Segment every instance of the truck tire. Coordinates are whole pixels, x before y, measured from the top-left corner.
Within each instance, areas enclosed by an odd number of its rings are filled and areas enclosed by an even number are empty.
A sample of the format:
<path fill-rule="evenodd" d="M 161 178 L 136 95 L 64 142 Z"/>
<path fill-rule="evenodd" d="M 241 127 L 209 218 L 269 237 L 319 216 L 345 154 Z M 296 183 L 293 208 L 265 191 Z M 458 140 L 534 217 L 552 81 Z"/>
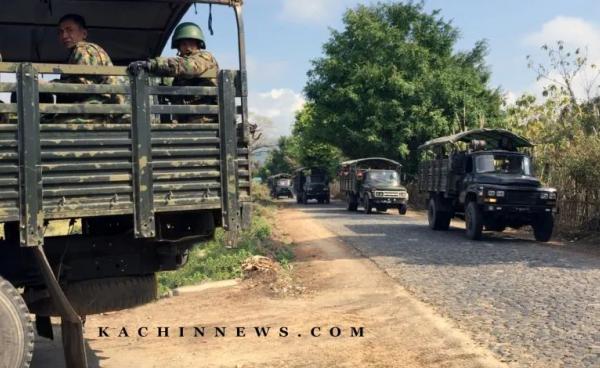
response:
<path fill-rule="evenodd" d="M 358 204 L 355 198 L 351 193 L 347 193 L 346 198 L 347 206 L 347 210 L 350 211 L 356 211 L 358 206 Z"/>
<path fill-rule="evenodd" d="M 363 209 L 365 214 L 371 214 L 372 212 L 372 208 L 370 200 L 368 196 L 366 194 L 363 199 Z"/>
<path fill-rule="evenodd" d="M 63 290 L 78 315 L 89 315 L 130 308 L 151 302 L 157 299 L 157 280 L 155 274 L 147 275 L 108 278 L 82 281 L 73 283 L 65 286 Z M 58 316 L 59 314 L 54 305 L 50 299 L 43 299 L 38 301 L 31 303 L 31 310 L 33 314 L 44 316 Z"/>
<path fill-rule="evenodd" d="M 301 196 L 300 194 L 296 194 L 296 203 L 299 204 L 301 203 Z"/>
<path fill-rule="evenodd" d="M 325 204 L 330 204 L 330 199 L 331 198 L 327 197 L 325 199 Z"/>
<path fill-rule="evenodd" d="M 532 225 L 534 233 L 534 236 L 537 241 L 544 242 L 548 242 L 551 238 L 553 230 L 554 224 L 554 216 L 550 213 L 543 213 L 537 217 Z"/>
<path fill-rule="evenodd" d="M 308 203 L 308 199 L 305 193 L 302 197 L 302 203 L 305 205 L 309 204 Z"/>
<path fill-rule="evenodd" d="M 432 197 L 429 202 L 428 209 L 428 221 L 429 225 L 432 230 L 441 231 L 445 231 L 449 229 L 451 218 L 450 213 L 442 211 L 440 211 L 438 202 Z"/>
<path fill-rule="evenodd" d="M 27 307 L 18 291 L 7 281 L 0 276 L 0 366 L 14 368 L 24 368 L 29 367 L 33 355 L 34 339 L 34 331 Z"/>
<path fill-rule="evenodd" d="M 483 228 L 483 223 L 482 214 L 481 210 L 478 205 L 475 201 L 470 201 L 467 206 L 465 214 L 466 232 L 467 237 L 472 240 L 477 240 L 481 239 L 482 232 Z"/>
<path fill-rule="evenodd" d="M 401 205 L 398 209 L 399 214 L 401 215 L 405 215 L 407 212 L 407 205 Z"/>

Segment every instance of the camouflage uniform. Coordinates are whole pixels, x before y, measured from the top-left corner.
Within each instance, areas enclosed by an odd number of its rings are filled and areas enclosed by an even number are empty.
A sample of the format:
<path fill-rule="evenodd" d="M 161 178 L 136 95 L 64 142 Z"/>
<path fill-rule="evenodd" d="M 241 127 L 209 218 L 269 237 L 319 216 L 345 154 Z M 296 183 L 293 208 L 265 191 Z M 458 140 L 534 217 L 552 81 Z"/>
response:
<path fill-rule="evenodd" d="M 80 41 L 72 49 L 67 63 L 71 64 L 101 66 L 113 66 L 112 62 L 109 56 L 104 49 L 97 45 L 86 41 Z M 82 94 L 77 95 L 71 94 L 69 95 L 58 95 L 59 102 L 68 103 L 94 102 L 99 103 L 115 102 L 120 104 L 120 98 L 116 96 L 112 97 L 107 94 L 102 95 Z M 90 84 L 117 84 L 117 78 L 110 76 L 91 76 L 63 75 L 58 82 L 65 83 Z"/>
<path fill-rule="evenodd" d="M 197 50 L 185 55 L 174 57 L 160 57 L 149 60 L 149 72 L 155 75 L 167 77 L 174 77 L 172 86 L 216 86 L 216 78 L 211 78 L 201 77 L 203 73 L 209 70 L 214 69 L 218 70 L 218 64 L 215 58 L 210 52 L 203 50 Z M 181 105 L 216 104 L 216 97 L 206 96 L 173 96 L 169 98 L 172 104 Z M 185 121 L 196 120 L 199 118 L 203 121 L 208 121 L 210 117 L 202 117 L 187 115 L 175 116 L 178 121 Z"/>

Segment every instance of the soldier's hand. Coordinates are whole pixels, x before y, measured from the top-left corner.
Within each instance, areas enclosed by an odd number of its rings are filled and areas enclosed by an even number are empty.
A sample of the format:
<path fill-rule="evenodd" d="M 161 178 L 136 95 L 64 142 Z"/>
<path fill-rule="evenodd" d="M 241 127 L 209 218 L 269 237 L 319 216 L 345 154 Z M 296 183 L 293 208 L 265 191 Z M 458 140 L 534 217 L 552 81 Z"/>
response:
<path fill-rule="evenodd" d="M 147 61 L 135 61 L 129 64 L 127 69 L 128 71 L 131 75 L 135 75 L 139 74 L 142 70 L 148 71 L 151 64 Z"/>

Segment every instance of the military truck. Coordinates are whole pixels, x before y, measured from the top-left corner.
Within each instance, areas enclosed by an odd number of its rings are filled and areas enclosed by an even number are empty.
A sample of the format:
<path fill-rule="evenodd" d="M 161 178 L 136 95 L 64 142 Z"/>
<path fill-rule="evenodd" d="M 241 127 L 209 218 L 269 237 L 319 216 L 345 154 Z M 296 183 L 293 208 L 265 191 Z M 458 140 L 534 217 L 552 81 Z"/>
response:
<path fill-rule="evenodd" d="M 366 214 L 371 214 L 374 207 L 379 212 L 385 212 L 389 209 L 394 208 L 402 215 L 406 214 L 409 196 L 405 187 L 401 185 L 401 164 L 395 161 L 385 158 L 375 157 L 365 158 L 343 162 L 339 171 L 340 187 L 341 193 L 343 194 L 349 211 L 356 211 L 360 203 Z"/>
<path fill-rule="evenodd" d="M 309 200 L 314 199 L 321 204 L 330 204 L 329 176 L 326 169 L 318 167 L 303 167 L 295 170 L 294 175 L 294 189 L 298 203 L 308 204 Z"/>
<path fill-rule="evenodd" d="M 420 163 L 418 185 L 420 191 L 428 194 L 428 216 L 429 226 L 434 230 L 447 230 L 453 217 L 465 218 L 467 238 L 476 240 L 481 238 L 483 229 L 493 231 L 502 231 L 507 227 L 518 228 L 531 224 L 536 241 L 548 242 L 552 234 L 557 201 L 556 189 L 543 187 L 538 179 L 534 176 L 532 160 L 527 151 L 532 149 L 533 145 L 526 139 L 509 131 L 501 129 L 477 129 L 429 141 L 419 147 L 427 158 Z"/>
<path fill-rule="evenodd" d="M 0 48 L 2 55 L 0 93 L 14 94 L 13 103 L 0 104 L 0 114 L 8 118 L 7 124 L 0 124 L 0 220 L 5 235 L 0 243 L 0 365 L 12 368 L 29 367 L 33 349 L 33 326 L 28 313 L 35 314 L 35 325 L 40 336 L 53 337 L 50 316 L 61 316 L 62 335 L 67 367 L 87 367 L 80 316 L 131 307 L 153 300 L 156 296 L 156 272 L 176 269 L 186 263 L 189 248 L 204 240 L 212 238 L 216 227 L 226 228 L 228 243 L 234 247 L 239 230 L 249 223 L 251 214 L 248 145 L 249 138 L 244 33 L 241 0 L 164 0 L 159 1 L 69 0 L 20 0 L 3 2 L 0 17 L 0 33 L 11 37 L 0 37 Z M 212 81 L 202 86 L 165 86 L 143 71 L 130 77 L 123 66 L 133 61 L 159 56 L 174 29 L 193 2 L 232 7 L 238 29 L 239 70 L 209 70 L 203 77 Z M 55 30 L 58 19 L 66 13 L 78 13 L 87 20 L 90 41 L 100 44 L 112 57 L 114 67 L 66 65 L 67 53 L 59 47 Z M 54 94 L 108 94 L 125 96 L 126 104 L 54 103 L 45 97 Z M 44 75 L 112 76 L 122 79 L 122 84 L 87 84 L 41 83 Z M 162 96 L 207 96 L 205 105 L 166 104 Z M 58 221 L 66 221 L 66 230 L 54 237 L 45 232 Z M 170 120 L 171 114 L 201 116 L 176 124 Z"/>
<path fill-rule="evenodd" d="M 284 196 L 289 198 L 293 198 L 292 185 L 292 175 L 284 173 L 281 173 L 276 175 L 270 176 L 267 181 L 270 192 L 271 197 L 275 199 L 279 199 L 279 197 Z"/>

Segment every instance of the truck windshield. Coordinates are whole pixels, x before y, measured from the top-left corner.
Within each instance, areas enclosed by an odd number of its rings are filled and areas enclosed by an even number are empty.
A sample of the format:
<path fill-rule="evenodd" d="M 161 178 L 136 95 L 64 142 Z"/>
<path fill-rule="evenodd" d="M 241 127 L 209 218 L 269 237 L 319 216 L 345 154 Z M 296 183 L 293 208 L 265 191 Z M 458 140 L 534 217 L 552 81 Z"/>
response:
<path fill-rule="evenodd" d="M 325 176 L 321 175 L 311 175 L 310 178 L 310 183 L 313 184 L 321 184 L 325 183 L 326 179 Z"/>
<path fill-rule="evenodd" d="M 400 186 L 400 182 L 398 172 L 391 170 L 373 170 L 368 172 L 366 180 L 369 184 L 375 185 L 392 186 Z"/>
<path fill-rule="evenodd" d="M 280 179 L 279 181 L 278 179 L 277 185 L 280 186 L 284 187 L 287 186 L 291 186 L 291 179 Z"/>
<path fill-rule="evenodd" d="M 483 154 L 476 157 L 476 169 L 477 173 L 492 173 L 513 174 L 531 176 L 531 163 L 529 157 L 518 155 L 494 154 Z"/>

